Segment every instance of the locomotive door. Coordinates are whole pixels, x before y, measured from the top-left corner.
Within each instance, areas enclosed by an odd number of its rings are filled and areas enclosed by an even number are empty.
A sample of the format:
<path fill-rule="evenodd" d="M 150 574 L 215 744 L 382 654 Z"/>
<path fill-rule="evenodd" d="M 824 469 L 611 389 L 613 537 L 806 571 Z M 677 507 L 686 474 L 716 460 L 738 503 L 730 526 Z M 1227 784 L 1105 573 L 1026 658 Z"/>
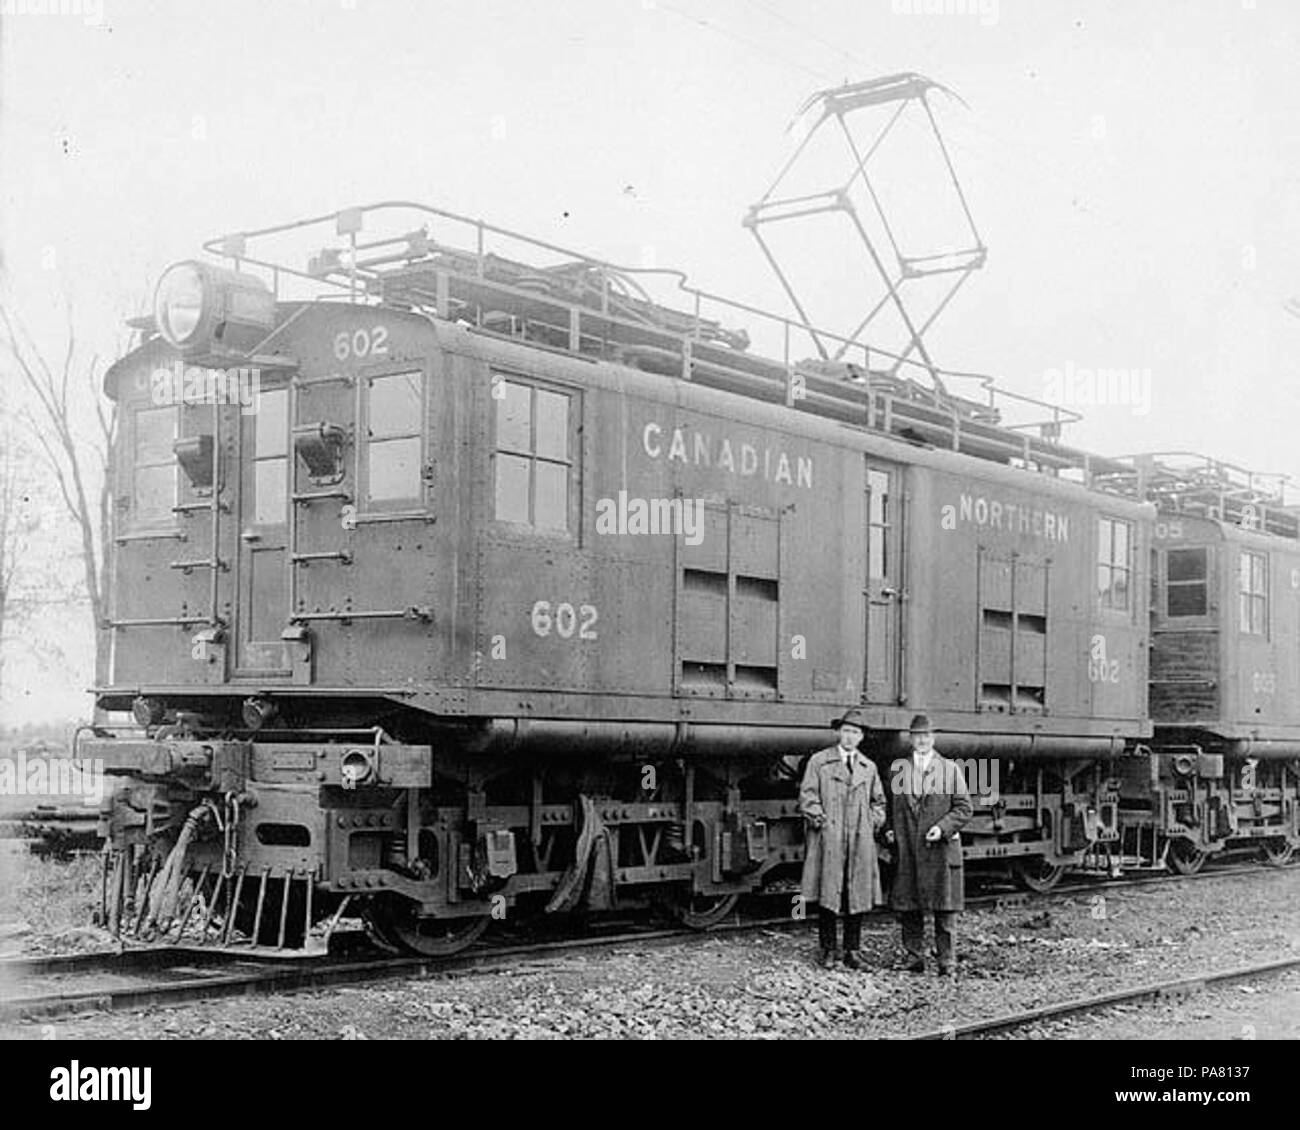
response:
<path fill-rule="evenodd" d="M 235 657 L 235 675 L 289 676 L 281 633 L 286 625 L 287 612 L 288 530 L 290 500 L 289 483 L 289 389 L 283 387 L 262 389 L 254 412 L 240 416 L 240 501 L 238 591 Z"/>
<path fill-rule="evenodd" d="M 901 564 L 900 541 L 899 473 L 897 467 L 868 459 L 866 470 L 865 522 L 866 526 L 866 552 L 864 700 L 871 703 L 894 704 L 899 701 L 899 665 Z"/>

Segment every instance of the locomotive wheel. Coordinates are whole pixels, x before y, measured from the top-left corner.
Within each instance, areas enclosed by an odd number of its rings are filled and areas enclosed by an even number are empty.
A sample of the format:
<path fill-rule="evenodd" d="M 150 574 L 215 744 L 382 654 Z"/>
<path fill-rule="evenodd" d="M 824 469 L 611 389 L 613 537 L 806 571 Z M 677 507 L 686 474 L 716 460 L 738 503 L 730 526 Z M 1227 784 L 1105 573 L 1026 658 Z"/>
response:
<path fill-rule="evenodd" d="M 1046 893 L 1057 885 L 1065 872 L 1065 865 L 1052 865 L 1044 857 L 1035 856 L 1016 860 L 1012 867 L 1013 880 L 1023 889 L 1037 893 Z"/>
<path fill-rule="evenodd" d="M 676 907 L 676 913 L 682 924 L 692 929 L 702 930 L 718 923 L 728 916 L 734 909 L 740 897 L 738 893 L 725 894 L 712 896 L 693 893 Z"/>
<path fill-rule="evenodd" d="M 1186 840 L 1177 839 L 1170 842 L 1167 858 L 1173 869 L 1181 875 L 1192 875 L 1199 872 L 1208 858 L 1208 852 L 1196 849 Z"/>
<path fill-rule="evenodd" d="M 1294 845 L 1282 838 L 1276 838 L 1263 840 L 1260 845 L 1264 859 L 1269 865 L 1280 867 L 1288 865 L 1292 860 L 1295 850 Z"/>
<path fill-rule="evenodd" d="M 488 916 L 448 919 L 421 918 L 411 913 L 410 903 L 376 899 L 371 901 L 365 912 L 367 924 L 380 942 L 403 951 L 425 957 L 445 957 L 453 955 L 466 948 L 482 936 L 492 921 Z"/>

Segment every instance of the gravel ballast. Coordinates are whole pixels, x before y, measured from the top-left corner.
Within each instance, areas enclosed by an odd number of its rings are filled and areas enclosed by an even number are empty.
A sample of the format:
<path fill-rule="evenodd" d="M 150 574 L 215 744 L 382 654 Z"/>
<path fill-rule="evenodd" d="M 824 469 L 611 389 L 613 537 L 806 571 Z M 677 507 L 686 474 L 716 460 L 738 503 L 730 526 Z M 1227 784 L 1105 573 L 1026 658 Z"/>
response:
<path fill-rule="evenodd" d="M 824 970 L 814 965 L 815 925 L 812 919 L 781 929 L 766 928 L 529 959 L 496 968 L 276 997 L 235 999 L 121 1014 L 101 1014 L 0 1028 L 0 1036 L 115 1039 L 196 1037 L 265 1039 L 486 1038 L 871 1038 L 914 1034 L 1092 994 L 1300 955 L 1300 871 L 1261 869 L 1247 877 L 1179 880 L 1122 891 L 969 911 L 960 917 L 960 974 L 955 981 L 903 971 L 896 925 L 886 916 L 870 920 L 864 936 L 864 971 Z M 1047 1022 L 1015 1033 L 1019 1038 L 1112 1037 L 1262 1038 L 1296 1032 L 1293 1013 L 1300 978 L 1290 975 L 1204 992 L 1172 1003 L 1109 1010 L 1104 1015 Z"/>

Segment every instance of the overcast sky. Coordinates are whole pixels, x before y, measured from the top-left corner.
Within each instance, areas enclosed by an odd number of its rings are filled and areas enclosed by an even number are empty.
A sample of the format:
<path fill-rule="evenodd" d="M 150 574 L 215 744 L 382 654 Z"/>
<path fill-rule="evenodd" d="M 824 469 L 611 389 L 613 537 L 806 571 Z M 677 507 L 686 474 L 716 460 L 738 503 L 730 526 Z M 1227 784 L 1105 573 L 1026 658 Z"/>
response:
<path fill-rule="evenodd" d="M 790 151 L 792 115 L 813 90 L 895 71 L 919 71 L 958 92 L 966 106 L 940 96 L 934 102 L 990 258 L 931 332 L 931 351 L 943 366 L 996 373 L 1012 390 L 1042 396 L 1054 368 L 1150 369 L 1150 404 L 1095 406 L 1070 438 L 1105 453 L 1174 448 L 1206 452 L 1300 478 L 1300 448 L 1287 425 L 1300 406 L 1296 366 L 1300 324 L 1282 305 L 1300 292 L 1300 6 L 1288 0 L 1163 0 L 1072 3 L 1049 0 L 672 0 L 382 2 L 375 0 L 226 0 L 220 3 L 101 1 L 50 0 L 81 13 L 36 15 L 44 0 L 3 0 L 3 113 L 0 154 L 6 296 L 46 340 L 56 340 L 55 297 L 71 294 L 86 342 L 111 350 L 120 318 L 143 306 L 160 271 L 211 236 L 389 197 L 424 200 L 618 261 L 681 267 L 707 289 L 785 309 L 756 246 L 739 222 Z M 862 262 L 815 262 L 824 277 L 852 277 Z"/>

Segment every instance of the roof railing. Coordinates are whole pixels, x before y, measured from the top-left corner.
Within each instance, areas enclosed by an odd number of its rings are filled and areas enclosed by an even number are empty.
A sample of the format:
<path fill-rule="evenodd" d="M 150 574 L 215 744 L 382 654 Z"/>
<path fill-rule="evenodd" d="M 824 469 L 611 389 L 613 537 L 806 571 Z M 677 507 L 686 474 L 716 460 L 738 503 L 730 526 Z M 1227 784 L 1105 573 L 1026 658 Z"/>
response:
<path fill-rule="evenodd" d="M 315 300 L 330 292 L 349 301 L 415 310 L 546 348 L 611 360 L 898 434 L 905 438 L 1053 474 L 1074 473 L 1087 483 L 1111 461 L 1060 444 L 1063 426 L 1083 418 L 1071 409 L 999 387 L 989 375 L 942 369 L 936 382 L 931 366 L 693 286 L 679 270 L 621 266 L 478 220 L 416 202 L 386 201 L 217 238 L 204 243 L 205 251 L 231 260 L 236 269 L 266 271 L 277 298 Z M 842 345 L 843 360 L 822 361 L 813 339 Z M 320 246 L 321 227 L 332 227 L 331 242 Z"/>
<path fill-rule="evenodd" d="M 1162 512 L 1203 517 L 1257 531 L 1300 541 L 1300 506 L 1288 501 L 1289 477 L 1283 474 L 1258 472 L 1198 453 L 1173 451 L 1136 454 L 1117 457 L 1121 470 L 1108 472 L 1100 487 L 1154 502 Z"/>

